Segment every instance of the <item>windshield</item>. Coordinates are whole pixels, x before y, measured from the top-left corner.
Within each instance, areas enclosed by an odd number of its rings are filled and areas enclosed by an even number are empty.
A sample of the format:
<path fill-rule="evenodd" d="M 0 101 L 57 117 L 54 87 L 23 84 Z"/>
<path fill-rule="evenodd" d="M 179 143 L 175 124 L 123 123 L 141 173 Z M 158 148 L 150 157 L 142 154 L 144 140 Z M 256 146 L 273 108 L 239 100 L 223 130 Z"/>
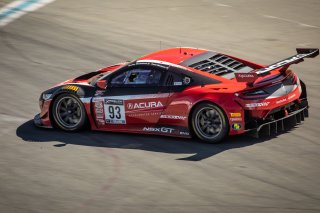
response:
<path fill-rule="evenodd" d="M 110 75 L 110 74 L 114 72 L 115 71 L 107 71 L 109 72 L 102 73 L 93 77 L 88 80 L 88 83 L 92 85 L 95 85 L 98 80 L 101 79 L 105 78 L 105 77 Z"/>

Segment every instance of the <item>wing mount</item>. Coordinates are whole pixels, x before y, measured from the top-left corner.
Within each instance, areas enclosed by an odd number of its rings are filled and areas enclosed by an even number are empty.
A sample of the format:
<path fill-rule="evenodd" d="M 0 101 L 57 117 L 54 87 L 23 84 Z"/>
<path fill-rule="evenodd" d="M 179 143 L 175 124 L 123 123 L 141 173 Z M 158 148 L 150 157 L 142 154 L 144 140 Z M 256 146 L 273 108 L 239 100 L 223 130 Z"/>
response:
<path fill-rule="evenodd" d="M 269 75 L 271 71 L 272 71 L 281 67 L 282 67 L 281 72 L 283 72 L 287 70 L 289 66 L 293 64 L 297 64 L 305 60 L 303 59 L 306 58 L 313 58 L 319 55 L 319 49 L 317 48 L 296 48 L 297 54 L 277 62 L 267 66 L 263 68 L 258 69 L 248 73 L 235 73 L 235 76 L 238 82 L 247 82 L 252 84 L 258 77 Z"/>

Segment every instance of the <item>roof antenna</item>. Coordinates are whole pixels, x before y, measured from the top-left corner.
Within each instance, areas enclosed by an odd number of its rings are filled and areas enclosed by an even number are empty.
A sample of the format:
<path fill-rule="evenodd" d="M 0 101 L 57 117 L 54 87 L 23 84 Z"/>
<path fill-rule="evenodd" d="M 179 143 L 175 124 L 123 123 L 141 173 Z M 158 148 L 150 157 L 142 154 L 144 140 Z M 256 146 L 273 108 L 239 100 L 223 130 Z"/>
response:
<path fill-rule="evenodd" d="M 182 49 L 181 51 L 181 45 L 180 48 L 180 55 L 181 53 Z"/>
<path fill-rule="evenodd" d="M 162 41 L 160 39 L 159 43 L 160 47 L 160 51 L 162 48 Z"/>

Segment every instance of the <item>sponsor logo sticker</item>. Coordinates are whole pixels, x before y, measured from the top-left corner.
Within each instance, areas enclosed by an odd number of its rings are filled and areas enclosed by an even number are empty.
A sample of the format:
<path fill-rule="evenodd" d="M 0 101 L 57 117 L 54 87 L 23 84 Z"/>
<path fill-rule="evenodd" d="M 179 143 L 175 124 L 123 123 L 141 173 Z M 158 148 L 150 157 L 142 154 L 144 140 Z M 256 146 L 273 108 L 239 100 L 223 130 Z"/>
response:
<path fill-rule="evenodd" d="M 124 101 L 120 99 L 105 99 L 104 102 L 104 106 L 106 123 L 111 124 L 126 124 L 126 116 L 124 104 Z"/>
<path fill-rule="evenodd" d="M 156 132 L 167 133 L 171 133 L 176 129 L 164 127 L 145 127 L 144 126 L 143 131 L 150 132 Z"/>
<path fill-rule="evenodd" d="M 189 136 L 189 132 L 186 132 L 182 131 L 178 134 L 182 135 Z"/>
<path fill-rule="evenodd" d="M 236 78 L 238 82 L 254 82 L 258 77 L 256 73 L 234 73 Z"/>
<path fill-rule="evenodd" d="M 242 118 L 240 117 L 236 117 L 238 118 L 230 118 L 230 120 L 234 122 L 237 121 L 242 121 Z"/>
<path fill-rule="evenodd" d="M 172 115 L 161 115 L 160 118 L 168 119 L 179 120 L 184 120 L 188 117 L 184 116 Z"/>
<path fill-rule="evenodd" d="M 62 89 L 71 90 L 77 92 L 79 89 L 79 87 L 72 85 L 67 85 L 63 87 L 62 88 Z"/>
<path fill-rule="evenodd" d="M 100 100 L 100 102 L 96 102 L 95 105 L 96 108 L 103 108 L 103 104 Z"/>
<path fill-rule="evenodd" d="M 276 100 L 276 104 L 279 104 L 284 102 L 288 100 L 285 98 L 277 101 Z"/>
<path fill-rule="evenodd" d="M 128 103 L 127 106 L 128 109 L 147 109 L 154 108 L 163 107 L 163 104 L 159 101 L 157 102 L 148 102 L 132 103 Z"/>
<path fill-rule="evenodd" d="M 241 128 L 241 124 L 237 123 L 233 123 L 235 124 L 232 124 L 232 129 L 235 130 L 240 130 Z"/>
<path fill-rule="evenodd" d="M 277 68 L 293 62 L 302 58 L 306 57 L 309 54 L 300 54 L 293 56 L 290 58 L 286 59 L 282 61 L 280 61 L 267 67 L 263 68 L 259 70 L 259 73 L 261 73 L 265 72 L 270 71 Z"/>
<path fill-rule="evenodd" d="M 183 84 L 187 85 L 191 83 L 191 78 L 189 77 L 184 77 L 183 82 Z"/>
<path fill-rule="evenodd" d="M 263 107 L 268 106 L 270 102 L 262 102 L 260 103 L 254 103 L 246 104 L 245 107 Z"/>
<path fill-rule="evenodd" d="M 96 91 L 94 96 L 100 96 L 105 92 L 102 90 L 98 90 Z"/>
<path fill-rule="evenodd" d="M 230 113 L 230 116 L 234 118 L 235 117 L 241 117 L 242 116 L 240 112 L 236 112 L 234 113 Z"/>
<path fill-rule="evenodd" d="M 96 120 L 99 126 L 100 125 L 104 125 L 105 123 L 104 116 L 103 101 L 104 100 L 96 100 L 94 103 L 95 110 Z"/>
<path fill-rule="evenodd" d="M 123 100 L 115 99 L 105 99 L 105 104 L 114 105 L 123 105 Z"/>

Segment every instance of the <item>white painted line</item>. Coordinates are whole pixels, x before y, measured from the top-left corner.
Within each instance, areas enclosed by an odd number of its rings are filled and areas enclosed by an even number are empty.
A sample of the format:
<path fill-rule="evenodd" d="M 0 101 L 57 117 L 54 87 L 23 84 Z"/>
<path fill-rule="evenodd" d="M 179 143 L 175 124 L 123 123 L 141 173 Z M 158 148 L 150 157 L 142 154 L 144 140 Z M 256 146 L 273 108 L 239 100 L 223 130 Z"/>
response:
<path fill-rule="evenodd" d="M 35 11 L 36 10 L 56 0 L 18 0 L 11 3 L 0 9 L 0 27 L 2 27 L 8 24 L 18 18 L 29 12 Z"/>
<path fill-rule="evenodd" d="M 268 15 L 263 15 L 265 14 L 261 15 L 266 18 L 273 19 L 281 20 L 287 22 L 297 24 L 304 27 L 314 28 L 318 28 L 319 29 L 320 27 L 318 26 L 311 25 L 299 22 L 299 21 L 292 20 L 284 18 L 274 16 Z"/>

